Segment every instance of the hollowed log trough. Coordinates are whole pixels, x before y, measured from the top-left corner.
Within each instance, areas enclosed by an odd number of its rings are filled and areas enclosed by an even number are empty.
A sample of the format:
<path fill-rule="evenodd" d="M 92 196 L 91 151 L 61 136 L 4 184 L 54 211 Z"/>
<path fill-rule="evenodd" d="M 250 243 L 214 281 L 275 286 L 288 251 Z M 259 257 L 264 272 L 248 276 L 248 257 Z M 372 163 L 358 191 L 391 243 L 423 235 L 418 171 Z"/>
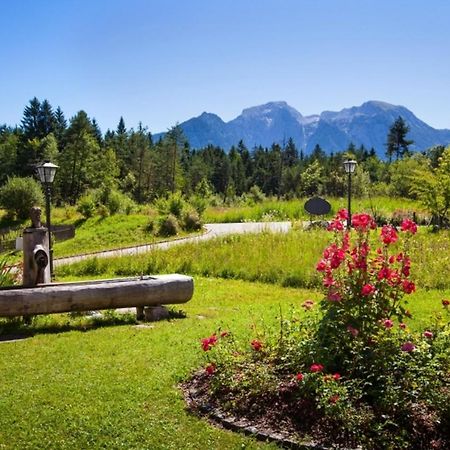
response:
<path fill-rule="evenodd" d="M 164 275 L 92 281 L 43 284 L 32 287 L 14 287 L 0 290 L 0 317 L 26 316 L 44 314 L 111 309 L 130 307 L 136 307 L 138 315 L 142 314 L 144 307 L 159 307 L 160 305 L 185 303 L 190 300 L 193 294 L 193 278 L 177 274 Z"/>

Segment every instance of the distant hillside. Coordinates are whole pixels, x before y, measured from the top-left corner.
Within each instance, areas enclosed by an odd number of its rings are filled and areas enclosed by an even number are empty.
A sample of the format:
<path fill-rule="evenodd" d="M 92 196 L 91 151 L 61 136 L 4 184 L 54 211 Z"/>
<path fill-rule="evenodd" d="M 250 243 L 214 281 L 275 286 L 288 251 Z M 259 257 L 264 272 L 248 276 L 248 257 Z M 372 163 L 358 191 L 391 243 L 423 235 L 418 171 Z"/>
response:
<path fill-rule="evenodd" d="M 285 102 L 279 101 L 244 109 L 241 115 L 228 122 L 224 122 L 219 116 L 205 112 L 199 116 L 188 120 L 180 124 L 192 148 L 200 148 L 210 144 L 219 146 L 227 150 L 242 139 L 250 149 L 256 145 L 269 146 L 275 142 L 281 144 L 292 137 L 298 147 L 310 153 L 317 143 L 327 152 L 344 150 L 351 141 L 357 146 L 363 145 L 369 149 L 373 147 L 379 156 L 384 156 L 386 137 L 390 126 L 400 115 L 410 127 L 408 138 L 414 140 L 413 150 L 423 150 L 434 145 L 450 143 L 450 129 L 436 130 L 419 119 L 407 108 L 378 101 L 369 101 L 357 107 L 346 108 L 338 112 L 325 111 L 318 115 L 304 116 Z M 164 133 L 154 135 L 155 140 L 159 139 Z"/>

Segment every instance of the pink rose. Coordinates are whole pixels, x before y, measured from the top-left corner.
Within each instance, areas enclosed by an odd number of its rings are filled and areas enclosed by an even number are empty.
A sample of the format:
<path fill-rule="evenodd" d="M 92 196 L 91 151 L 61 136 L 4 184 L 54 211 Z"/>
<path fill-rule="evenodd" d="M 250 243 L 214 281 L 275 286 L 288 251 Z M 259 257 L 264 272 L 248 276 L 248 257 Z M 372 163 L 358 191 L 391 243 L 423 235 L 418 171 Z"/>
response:
<path fill-rule="evenodd" d="M 416 346 L 411 342 L 406 342 L 401 346 L 401 350 L 405 352 L 411 352 L 415 350 Z"/>
<path fill-rule="evenodd" d="M 432 339 L 433 337 L 433 333 L 431 331 L 427 330 L 423 333 L 423 336 L 428 339 Z"/>

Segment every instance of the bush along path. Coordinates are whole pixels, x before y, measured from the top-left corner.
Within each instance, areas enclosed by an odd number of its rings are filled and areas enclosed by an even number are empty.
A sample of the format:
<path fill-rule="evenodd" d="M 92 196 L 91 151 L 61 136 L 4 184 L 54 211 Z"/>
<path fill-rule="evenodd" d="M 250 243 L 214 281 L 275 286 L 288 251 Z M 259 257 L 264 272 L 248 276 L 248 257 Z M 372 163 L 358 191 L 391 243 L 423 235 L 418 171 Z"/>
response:
<path fill-rule="evenodd" d="M 235 423 L 248 423 L 263 436 L 273 433 L 300 441 L 305 437 L 319 445 L 355 448 L 450 449 L 450 345 L 449 300 L 442 300 L 443 312 L 439 319 L 418 333 L 412 331 L 407 324 L 412 314 L 406 309 L 403 297 L 415 291 L 415 284 L 410 278 L 411 262 L 409 256 L 409 248 L 417 230 L 416 223 L 405 219 L 401 226 L 401 237 L 393 226 L 382 226 L 377 248 L 371 248 L 369 237 L 377 227 L 369 214 L 355 214 L 352 219 L 353 231 L 349 233 L 343 228 L 347 213 L 342 209 L 328 227 L 334 236 L 333 242 L 325 249 L 316 269 L 322 277 L 324 297 L 317 312 L 313 300 L 305 301 L 302 306 L 307 313 L 307 320 L 300 320 L 301 314 L 293 309 L 289 317 L 280 317 L 278 331 L 260 333 L 255 329 L 254 339 L 244 343 L 239 342 L 230 330 L 218 330 L 200 341 L 207 364 L 184 386 L 198 410 L 205 411 L 205 406 L 217 416 L 231 415 Z"/>
<path fill-rule="evenodd" d="M 265 231 L 276 232 L 288 232 L 291 228 L 291 222 L 252 222 L 250 223 L 235 223 L 213 224 L 205 224 L 204 228 L 205 232 L 199 236 L 187 237 L 156 243 L 123 248 L 74 256 L 59 258 L 55 259 L 54 266 L 56 267 L 77 262 L 91 257 L 104 258 L 129 255 L 135 255 L 145 253 L 155 249 L 166 249 L 175 245 L 182 244 L 189 242 L 198 242 L 215 238 L 231 234 L 256 233 Z"/>

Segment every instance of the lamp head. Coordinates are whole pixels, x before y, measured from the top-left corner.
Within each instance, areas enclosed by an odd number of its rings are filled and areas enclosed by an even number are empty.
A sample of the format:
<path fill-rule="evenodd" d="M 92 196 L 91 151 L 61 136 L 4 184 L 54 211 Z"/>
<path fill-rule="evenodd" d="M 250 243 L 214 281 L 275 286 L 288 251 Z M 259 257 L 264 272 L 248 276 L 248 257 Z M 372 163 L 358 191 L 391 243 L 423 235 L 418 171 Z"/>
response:
<path fill-rule="evenodd" d="M 343 162 L 343 165 L 346 173 L 349 174 L 354 173 L 355 170 L 357 165 L 357 161 L 355 160 L 347 160 Z"/>
<path fill-rule="evenodd" d="M 38 168 L 37 169 L 40 181 L 44 184 L 49 184 L 53 183 L 56 172 L 58 168 L 58 166 L 49 162 L 46 162 L 36 167 Z"/>

